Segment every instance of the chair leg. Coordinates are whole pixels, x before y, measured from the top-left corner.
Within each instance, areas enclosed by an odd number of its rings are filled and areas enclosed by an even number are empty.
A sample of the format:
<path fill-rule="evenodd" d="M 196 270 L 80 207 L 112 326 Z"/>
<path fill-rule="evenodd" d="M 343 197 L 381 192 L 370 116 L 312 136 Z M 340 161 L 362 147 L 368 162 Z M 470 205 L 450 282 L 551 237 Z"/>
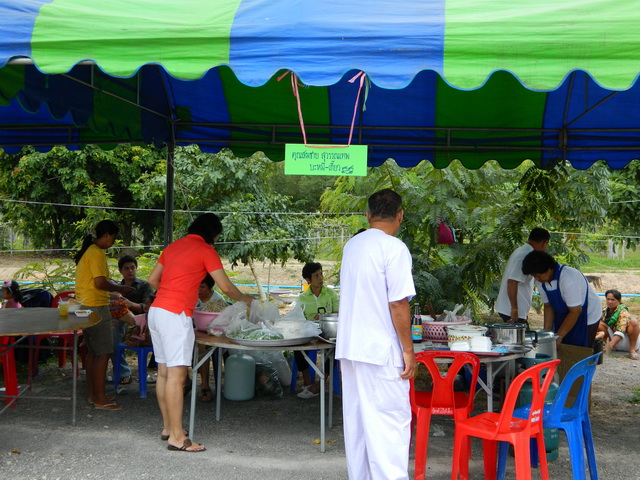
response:
<path fill-rule="evenodd" d="M 468 479 L 468 456 L 465 451 L 468 437 L 456 431 L 454 433 L 454 446 L 452 464 L 452 471 L 451 480 L 458 480 L 461 475 L 464 480 Z"/>
<path fill-rule="evenodd" d="M 497 472 L 496 466 L 497 454 L 497 442 L 493 440 L 489 440 L 483 439 L 484 472 L 484 476 L 485 480 L 495 480 Z"/>
<path fill-rule="evenodd" d="M 514 450 L 516 477 L 517 480 L 531 480 L 530 448 L 529 438 L 523 439 L 515 437 L 514 440 Z M 544 438 L 542 437 L 542 448 L 541 463 L 541 475 L 546 467 L 546 453 L 544 453 Z M 541 478 L 548 480 L 548 471 L 546 476 Z"/>
<path fill-rule="evenodd" d="M 536 436 L 537 454 L 537 459 L 539 464 L 540 476 L 542 480 L 549 480 L 548 463 L 546 453 L 546 447 L 544 441 L 544 432 L 543 430 Z M 531 458 L 530 460 L 530 465 L 532 465 Z M 528 449 L 531 451 L 531 448 Z"/>
<path fill-rule="evenodd" d="M 414 479 L 417 480 L 424 480 L 426 473 L 426 464 L 431 415 L 424 409 L 419 408 L 417 413 L 416 424 L 415 458 Z"/>
<path fill-rule="evenodd" d="M 119 383 L 120 363 L 119 361 L 115 361 L 117 362 L 113 362 L 113 375 L 114 389 L 117 393 Z M 120 358 L 121 353 L 124 349 L 124 345 L 123 344 L 119 344 L 116 349 L 116 354 L 115 358 Z"/>
<path fill-rule="evenodd" d="M 497 480 L 505 480 L 507 457 L 508 459 L 508 454 L 509 442 L 499 442 L 498 455 Z"/>
<path fill-rule="evenodd" d="M 138 351 L 138 377 L 139 382 L 140 398 L 147 398 L 147 359 L 148 353 L 147 349 L 141 348 Z"/>
<path fill-rule="evenodd" d="M 598 472 L 596 460 L 595 451 L 593 440 L 592 431 L 589 418 L 586 416 L 581 423 L 581 425 L 586 452 L 590 475 L 591 480 L 598 480 Z"/>
<path fill-rule="evenodd" d="M 60 337 L 58 337 L 59 346 L 63 348 L 59 350 L 58 351 L 58 364 L 60 368 L 64 367 L 66 364 L 67 355 L 67 351 L 64 348 L 67 348 L 69 345 L 69 341 L 68 337 L 64 336 Z"/>
<path fill-rule="evenodd" d="M 567 438 L 572 469 L 573 478 L 586 478 L 586 473 L 584 461 L 585 444 L 584 444 L 582 428 L 578 419 L 577 421 L 576 421 L 565 424 L 565 431 Z"/>
<path fill-rule="evenodd" d="M 18 386 L 15 359 L 13 350 L 10 350 L 0 356 L 0 362 L 3 366 L 3 371 L 5 387 L 5 394 L 8 396 L 18 396 Z M 6 398 L 4 403 L 8 404 L 15 400 L 14 398 Z M 15 407 L 15 402 L 11 407 Z"/>

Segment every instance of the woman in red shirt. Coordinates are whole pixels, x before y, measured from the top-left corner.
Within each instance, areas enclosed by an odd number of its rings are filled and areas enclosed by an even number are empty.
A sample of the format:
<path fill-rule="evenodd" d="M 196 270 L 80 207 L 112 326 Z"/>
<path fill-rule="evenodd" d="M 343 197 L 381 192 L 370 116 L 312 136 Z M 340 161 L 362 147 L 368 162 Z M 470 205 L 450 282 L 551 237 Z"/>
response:
<path fill-rule="evenodd" d="M 183 409 L 183 387 L 187 373 L 187 367 L 191 366 L 195 339 L 191 316 L 198 297 L 198 288 L 205 275 L 209 273 L 224 294 L 233 299 L 251 304 L 253 297 L 243 294 L 231 282 L 224 271 L 221 261 L 213 246 L 222 231 L 222 225 L 216 214 L 208 213 L 197 217 L 188 229 L 188 235 L 172 243 L 164 250 L 149 277 L 149 283 L 157 290 L 156 297 L 149 311 L 149 324 L 158 370 L 156 393 L 163 419 L 162 439 L 167 440 L 169 450 L 192 452 L 205 451 L 205 446 L 190 441 L 182 427 Z"/>

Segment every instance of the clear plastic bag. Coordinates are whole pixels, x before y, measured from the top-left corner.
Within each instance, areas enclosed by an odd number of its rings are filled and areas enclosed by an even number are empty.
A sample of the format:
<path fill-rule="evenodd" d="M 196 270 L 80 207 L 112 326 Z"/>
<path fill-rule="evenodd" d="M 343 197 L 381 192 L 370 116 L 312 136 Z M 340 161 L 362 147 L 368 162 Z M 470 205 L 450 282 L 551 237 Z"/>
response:
<path fill-rule="evenodd" d="M 306 319 L 302 310 L 299 306 L 294 306 L 290 311 L 281 318 L 274 322 L 272 328 L 277 332 L 281 333 L 285 339 L 293 338 L 314 337 L 320 335 L 321 330 L 316 322 L 306 320 Z"/>
<path fill-rule="evenodd" d="M 280 384 L 284 387 L 289 387 L 291 384 L 291 380 L 292 374 L 291 369 L 282 351 L 256 351 L 252 350 L 243 352 L 255 358 L 256 364 L 259 363 L 272 366 L 275 370 Z"/>
<path fill-rule="evenodd" d="M 272 364 L 262 363 L 256 362 L 256 368 L 255 391 L 256 395 L 267 396 L 278 399 L 282 399 L 284 395 L 284 391 L 278 377 L 276 370 Z"/>

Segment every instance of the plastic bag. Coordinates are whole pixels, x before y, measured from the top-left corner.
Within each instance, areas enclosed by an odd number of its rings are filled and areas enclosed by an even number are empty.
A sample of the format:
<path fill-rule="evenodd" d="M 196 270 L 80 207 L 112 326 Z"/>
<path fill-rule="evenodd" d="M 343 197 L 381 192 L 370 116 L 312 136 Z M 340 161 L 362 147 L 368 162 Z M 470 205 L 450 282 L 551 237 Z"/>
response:
<path fill-rule="evenodd" d="M 256 368 L 255 391 L 256 395 L 269 396 L 279 399 L 283 399 L 284 392 L 275 369 L 271 364 L 260 363 L 256 363 Z"/>
<path fill-rule="evenodd" d="M 310 337 L 314 337 L 321 334 L 321 330 L 316 322 L 311 321 L 307 321 L 302 310 L 299 306 L 294 306 L 291 310 L 281 318 L 275 321 L 272 327 L 273 330 L 282 334 L 284 339 Z"/>
<path fill-rule="evenodd" d="M 247 319 L 247 306 L 245 302 L 237 302 L 223 309 L 216 319 L 219 325 L 224 325 L 231 326 L 235 322 L 239 322 Z"/>
<path fill-rule="evenodd" d="M 457 304 L 454 309 L 453 311 L 444 310 L 443 312 L 446 314 L 445 320 L 443 321 L 450 322 L 456 322 L 457 320 L 456 313 L 465 305 L 461 304 Z"/>
<path fill-rule="evenodd" d="M 261 323 L 267 324 L 272 323 L 280 318 L 279 309 L 274 303 L 254 300 L 251 304 L 249 319 L 250 322 L 256 324 Z"/>
<path fill-rule="evenodd" d="M 285 358 L 283 352 L 279 351 L 256 351 L 252 350 L 243 352 L 253 357 L 258 365 L 259 363 L 272 366 L 275 370 L 280 384 L 284 387 L 290 387 L 292 374 L 289 364 Z"/>

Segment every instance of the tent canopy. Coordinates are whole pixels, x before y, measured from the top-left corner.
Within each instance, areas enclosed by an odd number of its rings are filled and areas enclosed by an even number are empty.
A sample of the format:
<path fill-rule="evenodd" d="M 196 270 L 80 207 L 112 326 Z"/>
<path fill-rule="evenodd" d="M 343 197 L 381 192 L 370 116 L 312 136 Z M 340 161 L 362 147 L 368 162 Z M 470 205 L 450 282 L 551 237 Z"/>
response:
<path fill-rule="evenodd" d="M 261 150 L 274 160 L 283 159 L 284 143 L 302 143 L 300 117 L 289 77 L 278 79 L 285 71 L 294 71 L 300 84 L 300 106 L 309 143 L 346 144 L 356 107 L 353 143 L 368 145 L 370 167 L 393 157 L 402 166 L 413 166 L 425 159 L 442 168 L 456 158 L 469 168 L 477 168 L 491 159 L 510 169 L 529 159 L 546 168 L 565 158 L 581 170 L 602 159 L 615 169 L 640 156 L 639 88 L 640 40 L 635 32 L 640 20 L 640 11 L 632 0 L 520 0 L 514 3 L 495 0 L 428 0 L 424 1 L 344 0 L 151 0 L 96 2 L 89 0 L 1 0 L 0 13 L 0 147 L 11 153 L 28 144 L 45 150 L 59 144 L 74 148 L 87 143 L 110 144 L 126 142 L 198 144 L 207 152 L 230 146 L 240 156 Z M 368 77 L 357 103 L 359 85 L 348 81 L 362 70 Z"/>

